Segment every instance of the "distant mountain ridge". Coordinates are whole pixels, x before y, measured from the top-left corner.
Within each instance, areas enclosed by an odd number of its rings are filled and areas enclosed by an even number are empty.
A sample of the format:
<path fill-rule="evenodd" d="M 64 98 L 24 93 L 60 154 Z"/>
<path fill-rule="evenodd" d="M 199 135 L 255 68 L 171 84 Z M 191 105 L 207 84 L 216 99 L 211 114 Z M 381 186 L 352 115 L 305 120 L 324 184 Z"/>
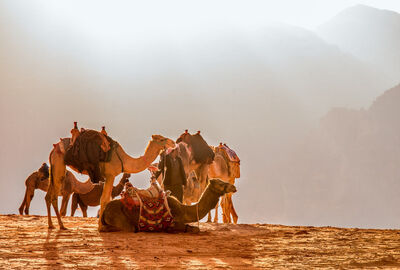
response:
<path fill-rule="evenodd" d="M 316 32 L 327 41 L 338 46 L 343 50 L 348 52 L 382 70 L 389 76 L 392 81 L 393 85 L 400 82 L 400 14 L 396 12 L 387 10 L 383 10 L 363 5 L 358 5 L 349 8 L 341 12 L 333 18 L 319 27 Z"/>

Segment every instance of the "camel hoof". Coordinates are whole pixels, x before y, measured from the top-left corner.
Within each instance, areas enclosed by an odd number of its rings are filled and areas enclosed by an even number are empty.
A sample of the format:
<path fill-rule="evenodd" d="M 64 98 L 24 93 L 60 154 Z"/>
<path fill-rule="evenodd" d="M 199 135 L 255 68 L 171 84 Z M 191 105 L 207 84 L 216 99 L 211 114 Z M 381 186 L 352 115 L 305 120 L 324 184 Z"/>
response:
<path fill-rule="evenodd" d="M 69 229 L 63 226 L 60 226 L 60 230 L 67 230 Z"/>
<path fill-rule="evenodd" d="M 201 230 L 197 227 L 192 226 L 188 225 L 186 227 L 186 232 L 189 233 L 199 233 L 200 231 Z"/>
<path fill-rule="evenodd" d="M 54 229 L 56 228 L 52 225 L 49 225 L 48 228 L 50 230 Z"/>

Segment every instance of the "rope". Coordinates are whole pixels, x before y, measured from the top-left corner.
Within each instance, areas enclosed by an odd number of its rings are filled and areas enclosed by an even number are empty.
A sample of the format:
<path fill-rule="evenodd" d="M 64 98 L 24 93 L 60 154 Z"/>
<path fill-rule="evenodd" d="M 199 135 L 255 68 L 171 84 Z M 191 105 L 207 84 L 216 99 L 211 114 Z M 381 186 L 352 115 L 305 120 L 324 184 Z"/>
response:
<path fill-rule="evenodd" d="M 199 219 L 198 206 L 198 202 L 196 205 L 197 219 L 197 225 L 200 232 L 199 223 Z"/>

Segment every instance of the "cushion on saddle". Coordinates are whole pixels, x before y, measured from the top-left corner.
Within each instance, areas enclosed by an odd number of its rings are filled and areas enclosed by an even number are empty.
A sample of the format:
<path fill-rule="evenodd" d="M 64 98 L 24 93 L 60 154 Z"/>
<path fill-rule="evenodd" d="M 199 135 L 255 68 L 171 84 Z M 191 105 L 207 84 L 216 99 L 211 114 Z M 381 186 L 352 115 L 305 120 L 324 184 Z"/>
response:
<path fill-rule="evenodd" d="M 102 134 L 94 130 L 85 130 L 77 137 L 73 145 L 68 147 L 66 151 L 64 159 L 66 164 L 72 166 L 77 169 L 82 173 L 83 171 L 87 171 L 89 175 L 92 182 L 97 183 L 103 180 L 100 171 L 99 162 L 106 162 L 110 161 L 111 157 L 111 150 L 115 144 L 113 140 L 109 137 Z M 111 148 L 106 152 L 103 151 L 104 147 L 104 136 L 107 140 Z"/>
<path fill-rule="evenodd" d="M 140 213 L 138 228 L 139 231 L 156 232 L 164 231 L 171 226 L 173 222 L 173 218 L 166 204 L 167 204 L 165 197 L 165 193 L 161 193 L 160 197 L 154 198 L 147 198 L 141 201 L 143 204 Z"/>

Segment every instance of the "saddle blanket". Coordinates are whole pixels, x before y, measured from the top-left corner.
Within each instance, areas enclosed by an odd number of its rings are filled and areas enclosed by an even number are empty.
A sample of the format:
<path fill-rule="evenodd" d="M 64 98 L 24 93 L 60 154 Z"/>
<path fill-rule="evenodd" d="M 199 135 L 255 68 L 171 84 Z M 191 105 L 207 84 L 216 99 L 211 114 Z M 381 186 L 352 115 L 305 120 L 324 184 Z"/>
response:
<path fill-rule="evenodd" d="M 217 147 L 224 151 L 231 162 L 240 162 L 240 160 L 238 156 L 237 155 L 234 150 L 230 149 L 226 144 L 222 145 Z"/>
<path fill-rule="evenodd" d="M 169 210 L 167 202 L 165 193 L 161 192 L 158 197 L 148 197 L 139 195 L 139 193 L 136 193 L 137 196 L 131 196 L 128 192 L 122 193 L 121 201 L 128 210 L 133 211 L 139 211 L 138 231 L 153 232 L 159 232 L 164 231 L 173 225 L 173 218 Z"/>

